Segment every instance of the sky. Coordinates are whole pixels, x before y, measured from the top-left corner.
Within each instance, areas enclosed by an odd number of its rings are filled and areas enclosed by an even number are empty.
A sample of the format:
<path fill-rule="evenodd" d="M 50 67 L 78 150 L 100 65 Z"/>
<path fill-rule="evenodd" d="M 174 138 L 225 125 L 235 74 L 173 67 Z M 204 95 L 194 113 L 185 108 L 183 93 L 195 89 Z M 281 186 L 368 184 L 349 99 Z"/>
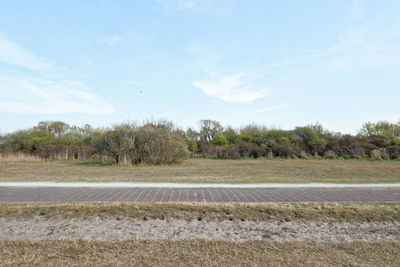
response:
<path fill-rule="evenodd" d="M 101 0 L 97 1 L 62 0 L 0 0 L 0 132 L 5 133 L 33 126 L 43 120 L 59 120 L 75 125 L 110 126 L 115 123 L 136 122 L 152 119 L 170 119 L 179 127 L 198 126 L 200 118 L 217 120 L 226 126 L 240 127 L 250 123 L 255 123 L 269 127 L 288 129 L 318 122 L 328 129 L 345 133 L 357 133 L 364 122 L 384 120 L 396 123 L 400 118 L 400 0 L 304 0 L 252 0 L 150 0 L 144 1 Z"/>

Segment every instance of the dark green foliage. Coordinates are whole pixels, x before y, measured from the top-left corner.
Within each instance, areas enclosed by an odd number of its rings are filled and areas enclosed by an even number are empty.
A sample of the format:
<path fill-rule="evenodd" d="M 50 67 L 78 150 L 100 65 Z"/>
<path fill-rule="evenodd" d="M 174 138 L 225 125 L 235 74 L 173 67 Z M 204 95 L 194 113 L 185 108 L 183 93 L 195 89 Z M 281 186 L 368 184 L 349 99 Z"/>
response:
<path fill-rule="evenodd" d="M 400 159 L 400 145 L 395 145 L 393 146 L 389 146 L 387 149 L 388 154 L 391 159 Z"/>

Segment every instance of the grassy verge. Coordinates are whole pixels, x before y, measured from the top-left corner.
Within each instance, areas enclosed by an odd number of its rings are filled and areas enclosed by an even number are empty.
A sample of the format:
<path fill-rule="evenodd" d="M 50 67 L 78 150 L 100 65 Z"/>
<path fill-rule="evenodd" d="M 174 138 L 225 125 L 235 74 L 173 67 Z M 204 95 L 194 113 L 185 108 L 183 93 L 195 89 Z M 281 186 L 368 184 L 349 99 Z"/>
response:
<path fill-rule="evenodd" d="M 271 203 L 265 204 L 197 204 L 193 203 L 181 204 L 168 204 L 164 203 L 146 204 L 120 203 L 82 203 L 38 204 L 0 204 L 0 217 L 27 218 L 38 216 L 49 218 L 55 217 L 72 218 L 89 218 L 95 216 L 108 216 L 115 217 L 122 216 L 141 219 L 145 220 L 150 219 L 166 219 L 171 218 L 189 220 L 242 220 L 263 221 L 282 220 L 286 221 L 301 220 L 315 220 L 328 219 L 340 221 L 400 221 L 400 203 L 369 204 L 359 203 L 313 203 L 275 204 Z"/>
<path fill-rule="evenodd" d="M 359 265 L 368 266 L 400 266 L 400 258 L 397 254 L 400 250 L 400 243 L 383 242 L 379 243 L 345 243 L 337 245 L 331 244 L 319 244 L 303 242 L 276 243 L 248 242 L 235 243 L 231 242 L 209 242 L 198 240 L 192 241 L 175 242 L 165 241 L 134 241 L 113 243 L 109 242 L 83 241 L 0 241 L 0 262 L 5 265 L 24 265 L 63 266 L 67 265 L 114 266 L 139 266 L 260 266 L 280 265 L 297 266 L 336 266 L 340 265 L 351 266 Z"/>
<path fill-rule="evenodd" d="M 0 181 L 46 181 L 69 182 L 75 181 L 92 182 L 108 182 L 112 181 L 127 182 L 165 182 L 210 183 L 275 183 L 279 182 L 288 183 L 317 182 L 346 183 L 387 183 L 400 182 L 400 161 L 343 160 L 268 160 L 264 159 L 254 160 L 222 160 L 200 159 L 185 160 L 182 164 L 162 166 L 132 166 L 104 165 L 91 161 L 55 161 L 21 162 L 0 162 Z"/>

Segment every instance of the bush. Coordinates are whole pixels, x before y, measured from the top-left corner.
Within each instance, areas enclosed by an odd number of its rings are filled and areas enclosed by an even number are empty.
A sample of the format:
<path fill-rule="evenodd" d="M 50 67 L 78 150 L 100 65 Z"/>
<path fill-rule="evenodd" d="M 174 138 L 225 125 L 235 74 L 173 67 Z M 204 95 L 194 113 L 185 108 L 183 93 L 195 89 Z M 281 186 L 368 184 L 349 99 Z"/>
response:
<path fill-rule="evenodd" d="M 122 124 L 109 128 L 100 128 L 94 129 L 87 125 L 83 127 L 71 126 L 61 121 L 43 121 L 31 128 L 0 135 L 0 153 L 9 154 L 18 153 L 29 154 L 47 159 L 87 159 L 93 157 L 97 157 L 118 163 L 133 164 L 145 163 L 156 164 L 161 164 L 179 161 L 187 157 L 189 152 L 194 156 L 229 158 L 263 157 L 306 158 L 307 156 L 333 158 L 337 157 L 350 158 L 360 158 L 364 157 L 390 159 L 400 158 L 399 152 L 400 142 L 400 123 L 394 124 L 386 122 L 370 123 L 365 124 L 357 136 L 326 131 L 320 124 L 301 127 L 290 130 L 269 129 L 252 124 L 237 130 L 231 127 L 223 128 L 219 122 L 211 120 L 202 120 L 198 131 L 189 128 L 186 132 L 175 128 L 172 123 L 167 121 L 149 122 L 141 126 Z"/>
<path fill-rule="evenodd" d="M 172 128 L 171 126 L 164 122 L 160 122 L 156 124 L 153 123 L 147 124 L 137 129 L 135 143 L 135 148 L 131 152 L 132 158 L 132 162 L 136 164 L 142 163 L 163 164 L 178 162 L 184 159 L 188 156 L 189 152 L 186 145 L 184 137 L 177 131 Z"/>
<path fill-rule="evenodd" d="M 327 152 L 326 150 L 324 157 L 325 155 L 325 158 L 331 159 L 335 159 L 336 157 L 336 153 L 334 151 L 330 150 L 328 150 Z"/>
<path fill-rule="evenodd" d="M 274 156 L 279 157 L 288 158 L 292 158 L 301 157 L 301 149 L 297 147 L 284 143 L 280 143 L 282 144 L 277 144 L 273 150 L 273 152 Z"/>
<path fill-rule="evenodd" d="M 231 145 L 227 147 L 220 149 L 217 150 L 217 156 L 220 158 L 228 158 L 232 159 L 245 158 L 252 158 L 265 157 L 266 155 L 266 150 L 259 146 L 255 144 L 242 141 L 239 142 L 239 143 Z"/>
<path fill-rule="evenodd" d="M 400 159 L 400 145 L 393 145 L 395 146 L 391 146 L 387 147 L 387 152 L 389 156 L 390 159 Z"/>

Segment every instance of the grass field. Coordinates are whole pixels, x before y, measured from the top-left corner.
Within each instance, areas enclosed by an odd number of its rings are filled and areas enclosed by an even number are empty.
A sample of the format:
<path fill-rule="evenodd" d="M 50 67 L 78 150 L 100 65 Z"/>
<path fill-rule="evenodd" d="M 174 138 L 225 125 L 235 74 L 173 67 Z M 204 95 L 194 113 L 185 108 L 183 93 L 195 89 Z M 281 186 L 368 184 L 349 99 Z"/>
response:
<path fill-rule="evenodd" d="M 163 166 L 129 166 L 107 165 L 92 161 L 30 161 L 26 162 L 0 161 L 0 181 L 46 181 L 69 182 L 106 182 L 110 181 L 127 182 L 171 182 L 194 183 L 289 183 L 316 182 L 345 183 L 393 183 L 400 182 L 400 161 L 341 160 L 268 160 L 264 159 L 256 160 L 223 160 L 201 159 L 189 159 L 180 164 Z"/>
<path fill-rule="evenodd" d="M 0 241 L 0 261 L 2 265 L 29 266 L 33 265 L 48 266 L 63 266 L 67 265 L 92 266 L 219 266 L 329 266 L 400 266 L 400 258 L 398 254 L 400 250 L 400 243 L 385 242 L 371 243 L 357 242 L 334 244 L 303 242 L 270 243 L 260 242 L 233 242 L 192 240 L 175 242 L 167 241 L 137 241 L 115 242 L 85 241 Z"/>

